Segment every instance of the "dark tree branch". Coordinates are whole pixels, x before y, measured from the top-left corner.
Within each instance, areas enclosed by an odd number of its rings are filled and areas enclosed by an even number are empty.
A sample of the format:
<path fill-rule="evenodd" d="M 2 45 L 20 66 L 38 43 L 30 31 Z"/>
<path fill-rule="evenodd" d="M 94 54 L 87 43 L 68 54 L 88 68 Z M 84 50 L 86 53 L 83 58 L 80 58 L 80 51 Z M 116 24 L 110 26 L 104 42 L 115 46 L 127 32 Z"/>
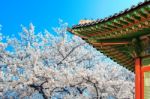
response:
<path fill-rule="evenodd" d="M 81 57 L 74 60 L 69 61 L 68 63 L 74 62 L 78 61 L 78 64 L 81 60 L 81 62 L 85 60 L 87 60 L 83 58 L 86 57 L 87 54 L 86 54 L 82 56 Z"/>
<path fill-rule="evenodd" d="M 61 51 L 58 49 L 57 49 L 59 53 L 62 57 L 63 58 L 65 58 Z"/>
<path fill-rule="evenodd" d="M 62 64 L 62 63 L 73 51 L 77 48 L 85 44 L 86 43 L 82 43 L 78 45 L 71 49 L 71 50 L 62 60 L 58 63 L 56 64 L 58 65 Z"/>
<path fill-rule="evenodd" d="M 42 86 L 49 81 L 47 79 L 42 83 L 39 85 Z"/>
<path fill-rule="evenodd" d="M 48 99 L 48 98 L 44 91 L 43 92 L 44 87 L 43 89 L 43 84 L 44 84 L 49 81 L 46 81 L 48 80 L 45 81 L 39 85 L 31 84 L 28 86 L 35 89 L 33 90 L 37 90 L 41 95 L 42 93 L 42 95 L 44 99 Z"/>
<path fill-rule="evenodd" d="M 97 85 L 95 84 L 98 84 L 93 82 L 89 79 L 91 78 L 89 77 L 86 78 L 88 79 L 84 78 L 83 79 L 92 84 L 95 89 L 96 93 L 96 99 L 99 99 L 99 93 Z"/>
<path fill-rule="evenodd" d="M 83 94 L 84 90 L 88 88 L 87 87 L 83 88 L 84 89 L 77 87 L 76 87 L 80 94 Z"/>
<path fill-rule="evenodd" d="M 62 89 L 54 92 L 58 92 L 63 93 L 64 92 L 69 94 L 70 95 L 71 94 L 70 91 L 65 88 L 60 88 Z"/>

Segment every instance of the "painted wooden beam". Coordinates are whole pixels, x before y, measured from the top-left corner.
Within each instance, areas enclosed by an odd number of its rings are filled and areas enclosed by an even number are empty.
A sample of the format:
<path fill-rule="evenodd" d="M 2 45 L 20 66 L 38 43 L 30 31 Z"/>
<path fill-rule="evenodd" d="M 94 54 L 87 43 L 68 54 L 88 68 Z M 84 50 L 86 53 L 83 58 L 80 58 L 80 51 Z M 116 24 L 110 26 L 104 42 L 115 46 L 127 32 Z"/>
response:
<path fill-rule="evenodd" d="M 119 45 L 126 45 L 130 43 L 128 42 L 110 42 L 106 43 L 102 42 L 104 43 L 92 43 L 93 45 L 98 47 L 99 46 L 106 46 Z"/>

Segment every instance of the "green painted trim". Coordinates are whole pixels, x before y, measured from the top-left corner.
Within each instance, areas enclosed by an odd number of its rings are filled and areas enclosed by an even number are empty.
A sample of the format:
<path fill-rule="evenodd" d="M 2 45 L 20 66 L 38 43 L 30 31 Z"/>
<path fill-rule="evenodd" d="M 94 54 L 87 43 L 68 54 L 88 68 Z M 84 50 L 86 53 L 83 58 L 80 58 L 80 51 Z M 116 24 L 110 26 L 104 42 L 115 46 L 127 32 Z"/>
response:
<path fill-rule="evenodd" d="M 150 57 L 145 57 L 147 58 L 143 58 L 142 61 L 142 66 L 146 66 L 150 65 Z"/>

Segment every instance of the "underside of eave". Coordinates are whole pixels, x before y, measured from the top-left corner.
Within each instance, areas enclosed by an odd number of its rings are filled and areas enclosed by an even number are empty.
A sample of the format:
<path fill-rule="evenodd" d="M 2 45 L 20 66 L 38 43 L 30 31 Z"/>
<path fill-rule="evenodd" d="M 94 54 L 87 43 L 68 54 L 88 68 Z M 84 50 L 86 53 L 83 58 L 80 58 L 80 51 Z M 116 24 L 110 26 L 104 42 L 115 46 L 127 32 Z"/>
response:
<path fill-rule="evenodd" d="M 113 60 L 115 62 L 116 62 L 124 67 L 129 70 L 133 72 L 134 72 L 134 59 L 129 55 L 124 53 L 116 48 L 112 46 L 107 46 L 103 47 L 102 45 L 102 47 L 92 46 L 94 47 L 102 53 Z"/>

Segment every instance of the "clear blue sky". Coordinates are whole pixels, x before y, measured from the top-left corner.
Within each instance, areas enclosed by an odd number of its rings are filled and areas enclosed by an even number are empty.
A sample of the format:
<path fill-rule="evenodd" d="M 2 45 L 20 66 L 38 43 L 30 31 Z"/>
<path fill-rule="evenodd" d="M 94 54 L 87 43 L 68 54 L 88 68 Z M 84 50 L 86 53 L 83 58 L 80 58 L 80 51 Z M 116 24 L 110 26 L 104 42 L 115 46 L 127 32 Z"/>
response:
<path fill-rule="evenodd" d="M 32 22 L 36 27 L 39 31 L 43 31 L 45 29 L 52 31 L 51 27 L 54 27 L 58 25 L 58 19 L 61 19 L 69 23 L 69 26 L 72 26 L 73 24 L 77 24 L 80 19 L 85 19 L 83 18 L 92 19 L 103 18 L 113 14 L 131 6 L 136 4 L 141 1 L 143 2 L 145 0 L 0 0 L 0 23 L 2 26 L 2 30 L 1 32 L 6 35 L 17 34 L 21 31 L 21 29 L 20 25 L 22 24 L 26 26 L 28 26 L 28 24 Z"/>

